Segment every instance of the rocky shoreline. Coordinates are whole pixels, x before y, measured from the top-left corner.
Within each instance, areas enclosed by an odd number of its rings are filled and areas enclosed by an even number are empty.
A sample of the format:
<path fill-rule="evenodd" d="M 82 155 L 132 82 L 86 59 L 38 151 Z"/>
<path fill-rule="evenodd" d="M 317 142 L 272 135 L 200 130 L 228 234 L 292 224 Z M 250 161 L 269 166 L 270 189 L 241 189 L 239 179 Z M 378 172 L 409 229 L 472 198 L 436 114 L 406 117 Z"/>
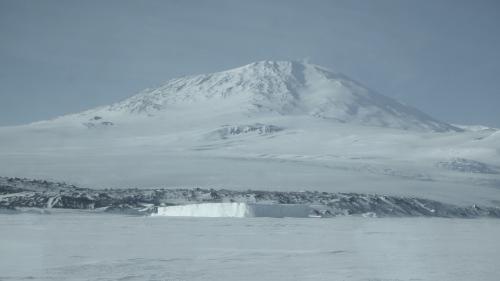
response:
<path fill-rule="evenodd" d="M 421 198 L 389 196 L 371 194 L 318 192 L 314 191 L 292 192 L 261 191 L 253 190 L 239 191 L 222 189 L 218 190 L 197 188 L 191 189 L 98 189 L 82 188 L 64 183 L 17 178 L 0 177 L 0 211 L 15 213 L 25 208 L 54 209 L 68 209 L 91 210 L 96 212 L 119 213 L 137 215 L 148 215 L 155 212 L 158 206 L 164 206 L 194 203 L 223 202 L 239 202 L 277 204 L 302 204 L 310 206 L 314 213 L 312 215 L 320 217 L 330 217 L 352 215 L 359 215 L 375 217 L 435 217 L 458 218 L 478 218 L 483 217 L 500 218 L 500 208 L 474 205 L 470 206 L 458 206 Z"/>

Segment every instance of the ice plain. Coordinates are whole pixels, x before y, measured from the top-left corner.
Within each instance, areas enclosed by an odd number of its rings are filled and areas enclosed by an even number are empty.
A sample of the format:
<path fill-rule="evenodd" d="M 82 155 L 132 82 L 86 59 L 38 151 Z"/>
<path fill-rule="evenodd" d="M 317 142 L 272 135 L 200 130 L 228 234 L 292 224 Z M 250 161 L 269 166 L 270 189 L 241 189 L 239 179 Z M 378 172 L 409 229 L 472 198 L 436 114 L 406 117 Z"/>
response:
<path fill-rule="evenodd" d="M 265 218 L 185 218 L 130 216 L 105 214 L 97 215 L 82 211 L 70 211 L 52 210 L 50 214 L 36 214 L 0 215 L 0 228 L 3 236 L 0 242 L 0 280 L 258 280 L 328 280 L 383 281 L 436 280 L 443 281 L 498 280 L 498 269 L 500 265 L 497 255 L 500 250 L 498 235 L 500 231 L 500 221 L 495 219 L 385 218 L 341 217 L 333 219 Z"/>

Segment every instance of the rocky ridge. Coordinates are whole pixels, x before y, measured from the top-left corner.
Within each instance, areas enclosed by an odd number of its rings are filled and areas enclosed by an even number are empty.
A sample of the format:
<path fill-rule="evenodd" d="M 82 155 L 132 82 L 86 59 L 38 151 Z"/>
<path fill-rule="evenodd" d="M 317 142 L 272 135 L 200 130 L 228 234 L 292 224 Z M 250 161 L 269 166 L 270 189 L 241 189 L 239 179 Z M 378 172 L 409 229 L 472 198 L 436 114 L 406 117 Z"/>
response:
<path fill-rule="evenodd" d="M 389 196 L 371 194 L 318 192 L 314 191 L 294 192 L 261 191 L 253 190 L 242 191 L 206 189 L 197 188 L 191 189 L 96 189 L 82 188 L 72 185 L 42 180 L 36 180 L 0 177 L 0 209 L 9 212 L 22 212 L 24 208 L 37 208 L 45 210 L 54 209 L 78 209 L 90 210 L 94 212 L 107 212 L 140 215 L 147 215 L 155 212 L 157 206 L 163 206 L 206 202 L 238 202 L 280 204 L 302 204 L 310 206 L 314 212 L 310 215 L 321 217 L 330 217 L 350 215 L 359 215 L 377 217 L 423 217 L 473 218 L 484 217 L 500 218 L 500 208 L 496 207 L 468 206 L 458 206 L 420 198 Z"/>

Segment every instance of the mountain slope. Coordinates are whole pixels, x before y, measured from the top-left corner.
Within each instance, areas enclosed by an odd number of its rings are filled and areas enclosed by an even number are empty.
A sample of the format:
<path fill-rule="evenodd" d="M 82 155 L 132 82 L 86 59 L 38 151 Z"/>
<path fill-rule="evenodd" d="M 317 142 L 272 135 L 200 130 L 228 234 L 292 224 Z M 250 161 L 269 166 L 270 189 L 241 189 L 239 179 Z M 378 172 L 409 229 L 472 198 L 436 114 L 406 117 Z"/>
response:
<path fill-rule="evenodd" d="M 436 120 L 415 109 L 372 91 L 352 80 L 340 74 L 336 74 L 316 65 L 285 61 L 261 61 L 231 70 L 210 74 L 192 76 L 170 80 L 160 87 L 146 90 L 126 100 L 90 113 L 96 115 L 114 113 L 148 114 L 153 115 L 178 107 L 205 107 L 209 102 L 214 111 L 223 111 L 228 107 L 246 114 L 257 116 L 263 113 L 272 113 L 282 115 L 308 115 L 337 122 L 415 130 L 442 132 L 449 131 L 460 131 L 461 129 Z M 217 105 L 224 104 L 225 108 Z"/>
<path fill-rule="evenodd" d="M 0 170 L 4 176 L 37 178 L 64 181 L 95 188 L 116 187 L 201 187 L 208 188 L 280 190 L 284 191 L 315 190 L 329 192 L 351 192 L 425 198 L 455 204 L 500 205 L 500 144 L 497 130 L 462 130 L 435 120 L 420 112 L 367 89 L 358 83 L 314 65 L 291 62 L 259 62 L 231 70 L 170 80 L 158 89 L 148 90 L 116 104 L 25 126 L 0 128 Z"/>

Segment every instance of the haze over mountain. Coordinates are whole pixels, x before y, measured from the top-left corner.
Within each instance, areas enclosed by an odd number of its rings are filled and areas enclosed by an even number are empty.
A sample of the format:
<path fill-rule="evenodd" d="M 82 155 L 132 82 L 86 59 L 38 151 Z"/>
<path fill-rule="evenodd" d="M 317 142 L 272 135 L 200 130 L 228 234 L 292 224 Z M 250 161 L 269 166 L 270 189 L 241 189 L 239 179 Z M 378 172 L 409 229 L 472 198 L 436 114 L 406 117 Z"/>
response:
<path fill-rule="evenodd" d="M 145 90 L 121 102 L 83 112 L 22 126 L 0 128 L 0 168 L 5 175 L 62 180 L 92 187 L 202 187 L 209 188 L 285 190 L 320 190 L 334 192 L 354 192 L 414 196 L 455 203 L 497 204 L 500 199 L 500 150 L 496 129 L 484 127 L 453 126 L 434 119 L 418 110 L 377 93 L 343 75 L 313 64 L 285 61 L 261 61 L 230 70 L 169 80 L 160 87 Z"/>

